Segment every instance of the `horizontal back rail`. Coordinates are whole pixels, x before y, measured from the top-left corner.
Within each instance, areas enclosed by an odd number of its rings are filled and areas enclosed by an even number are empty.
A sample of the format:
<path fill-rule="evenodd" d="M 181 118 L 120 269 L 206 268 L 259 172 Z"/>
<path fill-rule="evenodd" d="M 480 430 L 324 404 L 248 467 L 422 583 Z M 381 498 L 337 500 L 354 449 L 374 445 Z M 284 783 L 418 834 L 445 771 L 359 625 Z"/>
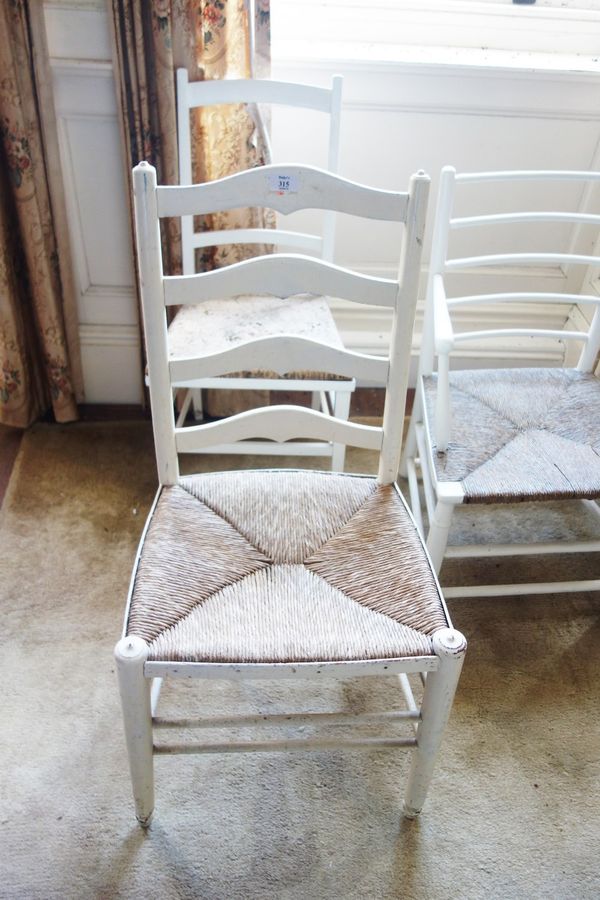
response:
<path fill-rule="evenodd" d="M 246 207 L 267 207 L 286 215 L 302 209 L 327 209 L 362 217 L 393 221 L 405 221 L 408 203 L 408 193 L 385 191 L 368 187 L 318 169 L 291 164 L 280 164 L 261 167 L 235 174 L 216 181 L 190 186 L 157 186 L 157 201 L 159 217 L 199 215 Z"/>
<path fill-rule="evenodd" d="M 510 224 L 544 222 L 575 223 L 596 225 L 600 224 L 600 215 L 574 212 L 544 212 L 532 211 L 530 212 L 519 212 L 455 218 L 450 220 L 450 228 L 455 229 L 501 224 Z"/>
<path fill-rule="evenodd" d="M 191 236 L 191 247 L 200 248 L 231 244 L 258 244 L 281 245 L 309 250 L 317 254 L 321 253 L 323 245 L 323 239 L 316 235 L 297 232 L 292 232 L 280 229 L 247 228 L 249 229 L 237 229 L 196 232 Z"/>
<path fill-rule="evenodd" d="M 600 171 L 554 170 L 499 170 L 499 171 L 464 173 L 457 173 L 454 177 L 457 183 L 472 183 L 513 181 L 579 181 L 583 182 L 588 181 L 600 182 Z"/>
<path fill-rule="evenodd" d="M 253 103 L 273 104 L 305 108 L 328 113 L 331 109 L 331 89 L 311 85 L 264 79 L 213 79 L 186 83 L 186 102 L 188 108 L 228 104 Z"/>
<path fill-rule="evenodd" d="M 200 358 L 176 359 L 170 362 L 171 378 L 175 386 L 197 379 L 253 369 L 259 359 L 262 369 L 276 372 L 281 375 L 293 372 L 319 372 L 356 378 L 386 384 L 389 365 L 388 359 L 354 352 L 327 345 L 311 339 L 290 335 L 279 335 L 251 340 L 225 351 Z"/>
<path fill-rule="evenodd" d="M 480 303 L 500 303 L 523 302 L 562 304 L 569 303 L 588 303 L 600 306 L 600 296 L 584 295 L 565 293 L 537 292 L 511 292 L 507 293 L 500 293 L 469 295 L 450 298 L 446 298 L 447 305 L 451 307 L 461 305 L 474 305 Z"/>
<path fill-rule="evenodd" d="M 298 437 L 335 442 L 372 450 L 380 451 L 383 438 L 383 428 L 352 423 L 312 410 L 294 406 L 280 406 L 271 408 L 262 408 L 238 414 L 217 422 L 184 428 L 175 428 L 175 444 L 178 452 L 193 452 L 217 444 L 250 439 L 264 439 L 284 442 Z"/>
<path fill-rule="evenodd" d="M 398 282 L 392 280 L 357 274 L 349 270 L 309 257 L 281 254 L 274 254 L 267 257 L 252 258 L 221 269 L 199 274 L 182 276 L 165 276 L 164 281 L 164 301 L 166 305 L 192 305 L 209 299 L 263 293 L 265 284 L 270 286 L 270 293 L 281 298 L 307 293 L 342 298 L 355 302 L 394 308 L 398 292 Z"/>
<path fill-rule="evenodd" d="M 517 253 L 515 254 L 495 254 L 447 260 L 444 265 L 444 271 L 453 271 L 466 268 L 509 265 L 522 266 L 553 263 L 564 265 L 580 264 L 594 266 L 600 265 L 600 256 L 563 253 Z"/>
<path fill-rule="evenodd" d="M 574 340 L 587 342 L 588 338 L 588 332 L 583 332 L 551 329 L 519 328 L 502 328 L 498 329 L 481 330 L 468 332 L 454 332 L 453 337 L 455 343 L 488 338 L 494 338 L 502 336 L 509 337 L 552 338 L 559 340 Z"/>

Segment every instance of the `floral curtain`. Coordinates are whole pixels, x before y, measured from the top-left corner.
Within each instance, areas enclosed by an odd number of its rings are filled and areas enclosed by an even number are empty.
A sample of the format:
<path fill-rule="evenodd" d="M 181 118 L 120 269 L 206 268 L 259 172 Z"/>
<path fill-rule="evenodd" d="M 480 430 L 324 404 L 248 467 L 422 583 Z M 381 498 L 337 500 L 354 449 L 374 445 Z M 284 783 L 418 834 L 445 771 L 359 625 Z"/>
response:
<path fill-rule="evenodd" d="M 66 422 L 77 418 L 76 400 L 83 398 L 78 341 L 76 297 L 73 279 L 60 170 L 42 6 L 34 0 L 10 0 L 0 5 L 0 207 L 0 423 L 25 428 L 50 406 L 57 421 Z"/>

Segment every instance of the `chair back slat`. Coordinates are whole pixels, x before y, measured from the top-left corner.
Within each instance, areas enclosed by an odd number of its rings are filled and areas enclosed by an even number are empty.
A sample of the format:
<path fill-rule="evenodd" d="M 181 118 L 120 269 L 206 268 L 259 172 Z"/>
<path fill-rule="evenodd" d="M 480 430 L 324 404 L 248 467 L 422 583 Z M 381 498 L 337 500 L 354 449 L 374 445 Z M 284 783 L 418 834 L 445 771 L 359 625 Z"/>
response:
<path fill-rule="evenodd" d="M 188 452 L 213 445 L 254 438 L 284 441 L 299 438 L 330 441 L 380 451 L 379 482 L 388 484 L 395 480 L 399 457 L 429 182 L 424 172 L 412 177 L 408 192 L 385 192 L 360 186 L 317 169 L 303 167 L 295 203 L 300 209 L 310 205 L 318 194 L 320 207 L 333 209 L 354 207 L 358 189 L 366 210 L 380 209 L 382 220 L 395 220 L 405 226 L 397 280 L 375 279 L 313 258 L 282 254 L 253 258 L 220 270 L 186 276 L 163 276 L 158 218 L 174 214 L 171 201 L 158 206 L 167 189 L 156 187 L 156 171 L 145 162 L 134 170 L 135 212 L 141 289 L 148 360 L 148 373 L 160 480 L 164 485 L 178 482 L 177 452 Z M 314 340 L 279 334 L 250 342 L 233 350 L 204 357 L 168 361 L 166 306 L 175 303 L 197 303 L 206 299 L 250 293 L 284 296 L 308 293 L 343 297 L 360 303 L 391 307 L 394 313 L 389 357 L 378 358 L 352 353 Z M 254 370 L 265 366 L 286 374 L 290 371 L 323 371 L 349 378 L 386 381 L 386 399 L 382 429 L 359 425 L 299 407 L 276 407 L 231 417 L 225 421 L 181 428 L 175 427 L 171 391 L 179 379 L 189 385 L 189 379 L 234 370 Z M 229 184 L 219 193 L 219 182 L 204 185 L 177 188 L 177 204 L 195 214 L 191 199 L 215 213 L 232 202 Z M 203 198 L 203 191 L 210 193 L 210 204 Z"/>
<path fill-rule="evenodd" d="M 204 377 L 213 377 L 251 369 L 259 359 L 262 368 L 283 375 L 296 372 L 319 372 L 369 381 L 380 384 L 387 382 L 388 364 L 387 359 L 354 352 L 326 345 L 312 339 L 289 335 L 277 335 L 248 341 L 234 348 L 200 358 L 174 359 L 170 362 L 171 378 L 174 386 L 189 384 Z"/>
<path fill-rule="evenodd" d="M 357 274 L 346 269 L 313 258 L 289 254 L 279 254 L 262 257 L 256 257 L 233 264 L 225 268 L 195 275 L 181 276 L 167 276 L 164 280 L 164 298 L 166 306 L 181 305 L 194 305 L 206 300 L 225 297 L 265 293 L 265 285 L 269 287 L 269 293 L 283 298 L 302 293 L 344 298 L 351 301 L 393 308 L 396 302 L 398 290 L 398 281 Z"/>
<path fill-rule="evenodd" d="M 513 182 L 528 181 L 532 182 L 541 181 L 548 182 L 552 181 L 559 182 L 600 182 L 600 172 L 596 171 L 564 170 L 505 170 L 484 172 L 458 173 L 453 169 L 454 173 L 454 180 L 458 183 Z"/>
<path fill-rule="evenodd" d="M 178 72 L 178 93 L 183 96 L 188 109 L 208 106 L 250 103 L 274 104 L 309 109 L 324 112 L 330 112 L 332 102 L 331 89 L 312 85 L 266 79 L 215 79 L 192 82 L 187 81 L 187 71 L 181 68 Z"/>
<path fill-rule="evenodd" d="M 557 329 L 531 328 L 500 328 L 496 329 L 483 329 L 475 331 L 454 333 L 454 345 L 481 339 L 490 339 L 500 337 L 537 338 L 552 338 L 558 340 L 571 340 L 586 341 L 588 336 L 587 332 L 561 330 Z"/>
<path fill-rule="evenodd" d="M 528 212 L 505 213 L 454 218 L 450 220 L 450 228 L 454 230 L 464 228 L 494 225 L 529 223 L 576 223 L 588 225 L 600 225 L 600 215 L 586 213 L 566 212 L 543 212 L 534 211 Z"/>
<path fill-rule="evenodd" d="M 224 420 L 207 424 L 176 429 L 175 434 L 176 445 L 179 452 L 192 452 L 219 444 L 251 439 L 267 439 L 282 442 L 301 436 L 308 439 L 334 441 L 372 450 L 380 450 L 383 439 L 383 428 L 348 422 L 313 410 L 297 406 L 278 406 L 258 409 L 238 414 Z"/>
<path fill-rule="evenodd" d="M 445 261 L 444 272 L 452 272 L 462 269 L 467 269 L 481 267 L 522 266 L 555 264 L 564 266 L 575 264 L 580 264 L 590 266 L 600 266 L 600 257 L 586 254 L 558 253 L 516 253 L 512 254 L 493 254 L 462 258 L 456 258 Z"/>
<path fill-rule="evenodd" d="M 216 207 L 223 211 L 251 206 L 269 207 L 285 215 L 305 209 L 329 209 L 351 215 L 382 220 L 396 221 L 406 218 L 407 195 L 367 187 L 316 168 L 291 163 L 258 167 L 211 182 L 192 186 L 162 186 L 158 188 L 158 210 L 161 217 L 198 215 L 214 212 Z"/>
<path fill-rule="evenodd" d="M 198 232 L 193 235 L 191 241 L 193 248 L 201 248 L 238 243 L 251 244 L 281 245 L 287 248 L 295 248 L 310 251 L 316 255 L 320 255 L 323 248 L 323 239 L 315 235 L 276 229 L 249 228 L 251 229 L 233 229 L 216 231 Z"/>
<path fill-rule="evenodd" d="M 454 306 L 493 303 L 529 302 L 536 303 L 554 303 L 563 305 L 567 302 L 600 305 L 600 296 L 564 293 L 522 291 L 518 292 L 492 293 L 488 294 L 466 295 L 451 298 L 447 298 L 447 303 L 450 308 Z"/>
<path fill-rule="evenodd" d="M 248 106 L 265 149 L 267 163 L 273 162 L 269 129 L 263 115 L 263 109 L 267 104 L 314 111 L 328 115 L 327 171 L 337 173 L 339 162 L 342 92 L 343 78 L 338 75 L 334 76 L 330 88 L 289 82 L 261 79 L 220 79 L 189 82 L 187 69 L 180 68 L 177 72 L 178 141 L 179 153 L 179 184 L 188 185 L 193 183 L 190 118 L 190 112 L 195 109 L 228 104 L 235 105 L 244 104 Z M 279 242 L 279 236 L 275 234 L 265 242 L 279 246 L 294 247 L 331 261 L 334 255 L 336 214 L 329 209 L 323 213 L 321 234 L 307 235 L 301 233 L 292 241 Z M 182 253 L 182 269 L 184 274 L 196 273 L 196 248 L 218 246 L 216 238 L 208 243 L 196 243 L 198 234 L 195 230 L 192 216 L 182 212 L 181 225 Z M 262 242 L 257 236 L 249 240 L 245 230 L 233 228 L 221 244 L 254 244 Z M 257 199 L 241 204 L 245 206 L 270 206 Z"/>

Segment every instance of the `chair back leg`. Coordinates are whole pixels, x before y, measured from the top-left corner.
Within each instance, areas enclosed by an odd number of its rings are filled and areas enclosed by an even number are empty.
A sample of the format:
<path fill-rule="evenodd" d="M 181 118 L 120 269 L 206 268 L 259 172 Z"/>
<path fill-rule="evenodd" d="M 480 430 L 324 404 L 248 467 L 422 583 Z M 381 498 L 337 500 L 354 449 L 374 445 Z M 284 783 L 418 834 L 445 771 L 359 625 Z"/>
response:
<path fill-rule="evenodd" d="M 416 424 L 421 421 L 421 412 L 422 398 L 418 388 L 415 393 L 413 407 L 408 426 L 399 468 L 399 475 L 405 479 L 408 475 L 408 460 L 414 459 L 418 454 L 416 431 Z"/>
<path fill-rule="evenodd" d="M 333 415 L 346 422 L 349 418 L 351 398 L 351 392 L 340 390 L 335 392 Z M 343 472 L 345 463 L 346 444 L 334 443 L 332 450 L 332 458 L 331 467 L 332 471 Z"/>

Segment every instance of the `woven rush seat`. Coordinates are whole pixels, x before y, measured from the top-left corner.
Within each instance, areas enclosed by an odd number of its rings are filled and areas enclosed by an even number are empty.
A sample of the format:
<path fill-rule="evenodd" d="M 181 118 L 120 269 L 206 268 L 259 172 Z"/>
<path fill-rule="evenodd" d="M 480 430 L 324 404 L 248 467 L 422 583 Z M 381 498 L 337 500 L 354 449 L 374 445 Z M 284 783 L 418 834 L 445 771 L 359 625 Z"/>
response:
<path fill-rule="evenodd" d="M 465 492 L 465 502 L 506 502 L 560 499 L 594 499 L 600 496 L 600 379 L 575 369 L 549 369 L 518 369 L 459 371 L 450 373 L 450 393 L 453 425 L 447 453 L 439 455 L 432 449 L 437 477 L 440 481 L 460 481 Z M 425 398 L 431 433 L 435 435 L 435 405 L 437 376 L 424 378 Z"/>
<path fill-rule="evenodd" d="M 196 306 L 182 307 L 168 328 L 170 359 L 206 356 L 228 350 L 253 339 L 283 334 L 315 339 L 341 349 L 343 345 L 325 297 L 306 294 L 300 294 L 283 299 L 270 295 L 245 295 L 208 301 Z M 288 372 L 282 378 L 342 381 L 342 376 L 319 372 Z M 278 379 L 282 376 L 272 371 L 259 369 L 251 372 L 231 373 L 231 377 L 254 377 Z"/>
<path fill-rule="evenodd" d="M 289 470 L 283 471 L 243 471 L 182 477 L 178 485 L 163 488 L 149 525 L 135 577 L 126 632 L 149 642 L 149 660 L 203 662 L 295 662 L 412 657 L 432 654 L 431 634 L 449 625 L 435 578 L 403 499 L 393 485 L 381 486 L 369 477 Z"/>

